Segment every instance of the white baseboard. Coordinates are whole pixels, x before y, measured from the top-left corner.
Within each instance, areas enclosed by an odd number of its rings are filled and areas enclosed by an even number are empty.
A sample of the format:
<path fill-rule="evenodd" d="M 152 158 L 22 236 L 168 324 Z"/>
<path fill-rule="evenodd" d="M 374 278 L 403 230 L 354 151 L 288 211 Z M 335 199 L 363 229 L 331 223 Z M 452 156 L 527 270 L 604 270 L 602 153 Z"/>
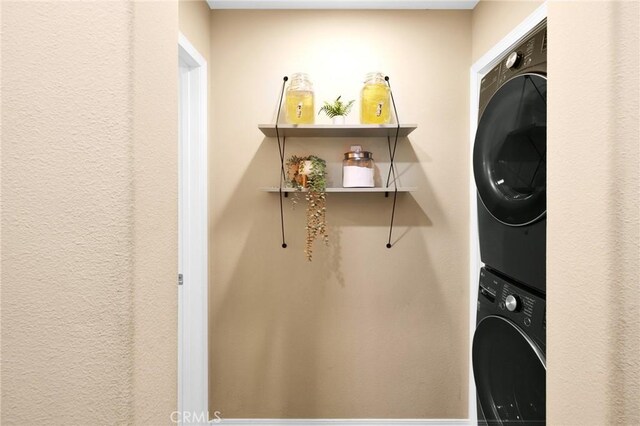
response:
<path fill-rule="evenodd" d="M 431 426 L 471 426 L 470 419 L 311 419 L 307 420 L 303 419 L 223 419 L 217 423 L 213 422 L 209 424 L 231 425 L 240 426 L 258 425 L 277 426 L 416 426 L 420 425 Z"/>

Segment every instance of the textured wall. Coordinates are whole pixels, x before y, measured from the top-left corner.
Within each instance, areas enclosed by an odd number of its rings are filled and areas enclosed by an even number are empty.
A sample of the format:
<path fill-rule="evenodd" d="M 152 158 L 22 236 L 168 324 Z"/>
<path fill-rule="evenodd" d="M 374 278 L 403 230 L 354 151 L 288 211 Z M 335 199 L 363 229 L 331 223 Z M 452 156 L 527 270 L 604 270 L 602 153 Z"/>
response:
<path fill-rule="evenodd" d="M 176 64 L 177 4 L 169 2 L 142 5 L 118 2 L 2 2 L 2 413 L 1 424 L 167 424 L 176 402 L 176 157 Z"/>
<path fill-rule="evenodd" d="M 132 11 L 127 3 L 99 4 L 3 3 L 2 86 L 3 155 L 2 160 L 2 264 L 2 327 L 3 424 L 124 423 L 131 417 L 133 354 L 132 320 L 133 234 L 131 224 L 133 201 L 131 164 L 131 122 L 129 40 Z"/>
<path fill-rule="evenodd" d="M 640 7 L 638 2 L 551 2 L 549 8 L 549 68 L 548 179 L 548 383 L 547 394 L 549 423 L 593 425 L 614 424 L 640 424 L 640 297 L 638 292 L 640 252 L 640 183 L 639 37 Z"/>
<path fill-rule="evenodd" d="M 133 44 L 133 138 L 128 154 L 132 162 L 134 201 L 133 219 L 134 265 L 134 317 L 133 326 L 134 346 L 133 392 L 134 423 L 141 425 L 157 425 L 171 423 L 169 417 L 177 404 L 177 274 L 178 140 L 178 63 L 177 59 L 178 3 L 174 1 L 135 1 L 132 44 Z"/>
<path fill-rule="evenodd" d="M 463 418 L 467 417 L 468 289 L 468 73 L 470 53 L 470 11 L 255 11 L 213 11 L 212 16 L 212 183 L 211 316 L 210 410 L 221 410 L 222 417 L 381 418 Z M 303 259 L 304 206 L 292 211 L 288 199 L 285 204 L 288 249 L 281 249 L 278 196 L 259 192 L 258 187 L 277 184 L 279 168 L 276 140 L 263 138 L 256 125 L 273 122 L 283 75 L 301 71 L 309 72 L 316 88 L 316 106 L 341 94 L 346 99 L 358 98 L 365 72 L 382 70 L 391 76 L 401 121 L 419 124 L 409 141 L 401 141 L 397 156 L 402 183 L 419 187 L 418 192 L 399 196 L 393 249 L 385 248 L 392 201 L 379 194 L 332 194 L 328 195 L 329 248 L 317 244 L 312 264 Z M 340 185 L 340 161 L 354 139 L 301 141 L 287 140 L 287 154 L 317 154 L 330 161 L 330 180 Z M 388 166 L 386 140 L 358 140 L 373 152 L 382 172 Z M 358 106 L 346 120 L 358 122 Z M 327 123 L 329 119 L 319 115 L 316 122 Z"/>
<path fill-rule="evenodd" d="M 471 63 L 474 63 L 502 39 L 536 9 L 544 2 L 537 0 L 510 0 L 506 1 L 492 0 L 481 0 L 476 6 L 472 13 L 472 44 Z"/>
<path fill-rule="evenodd" d="M 5 263 L 1 261 L 2 257 L 2 246 L 3 248 L 2 239 L 2 189 L 2 167 L 1 163 L 2 155 L 2 144 L 0 139 L 0 364 L 2 359 L 1 355 L 2 341 L 2 281 L 2 264 Z M 0 31 L 0 109 L 2 104 L 2 47 L 2 31 Z M 2 418 L 2 369 L 0 365 L 0 422 Z M 0 4 L 0 25 L 2 25 L 2 21 L 3 11 L 2 4 Z M 0 138 L 2 134 L 2 122 L 4 121 L 0 115 Z"/>

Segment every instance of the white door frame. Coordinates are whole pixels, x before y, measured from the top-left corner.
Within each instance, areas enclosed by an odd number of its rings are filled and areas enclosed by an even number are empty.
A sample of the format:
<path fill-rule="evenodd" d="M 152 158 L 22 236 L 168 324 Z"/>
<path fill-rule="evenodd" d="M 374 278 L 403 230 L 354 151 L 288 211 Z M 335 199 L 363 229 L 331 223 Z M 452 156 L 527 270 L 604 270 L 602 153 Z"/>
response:
<path fill-rule="evenodd" d="M 207 286 L 208 282 L 208 224 L 207 119 L 208 115 L 207 62 L 183 34 L 179 34 L 178 48 L 179 70 L 179 248 L 179 272 L 183 278 L 183 284 L 179 286 L 178 295 L 178 411 L 172 415 L 172 420 L 182 424 L 208 424 L 208 314 Z"/>
<path fill-rule="evenodd" d="M 498 62 L 498 58 L 515 46 L 534 28 L 547 17 L 547 4 L 546 1 L 476 62 L 472 66 L 470 70 L 470 137 L 469 141 L 470 159 L 469 168 L 470 174 L 469 189 L 470 217 L 469 238 L 470 246 L 469 293 L 470 297 L 469 304 L 469 397 L 469 417 L 471 425 L 477 423 L 476 391 L 472 363 L 472 349 L 473 337 L 476 323 L 479 271 L 483 265 L 480 258 L 476 197 L 476 189 L 473 172 L 473 148 L 477 126 L 479 109 L 479 93 L 481 80 Z"/>

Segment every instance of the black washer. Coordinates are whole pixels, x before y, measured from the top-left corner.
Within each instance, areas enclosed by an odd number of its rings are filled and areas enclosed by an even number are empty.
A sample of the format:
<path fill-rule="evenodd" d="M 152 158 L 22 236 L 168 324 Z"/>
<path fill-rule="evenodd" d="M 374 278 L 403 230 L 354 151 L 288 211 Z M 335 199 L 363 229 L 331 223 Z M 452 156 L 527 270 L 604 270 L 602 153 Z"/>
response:
<path fill-rule="evenodd" d="M 480 275 L 478 305 L 477 326 L 474 334 L 472 352 L 472 361 L 477 394 L 479 424 L 499 425 L 513 423 L 520 425 L 543 425 L 545 421 L 546 360 L 545 353 L 545 320 L 546 304 L 543 298 L 496 273 L 483 268 Z M 512 311 L 503 307 L 510 297 L 517 301 L 516 308 Z"/>

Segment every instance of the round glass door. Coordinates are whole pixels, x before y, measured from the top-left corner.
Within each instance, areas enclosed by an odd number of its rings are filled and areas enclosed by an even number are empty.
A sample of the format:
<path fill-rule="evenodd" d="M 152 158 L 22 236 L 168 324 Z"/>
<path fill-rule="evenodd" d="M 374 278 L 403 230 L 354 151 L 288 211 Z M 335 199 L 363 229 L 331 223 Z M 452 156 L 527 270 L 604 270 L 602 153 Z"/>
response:
<path fill-rule="evenodd" d="M 518 226 L 528 224 L 542 217 L 546 211 L 546 77 L 535 74 L 523 74 L 508 81 L 493 95 L 481 116 L 476 134 L 473 157 L 474 174 L 479 196 L 487 210 L 498 220 L 508 225 Z"/>
<path fill-rule="evenodd" d="M 505 318 L 494 316 L 488 316 L 479 323 L 474 334 L 472 354 L 474 375 L 479 403 L 486 420 L 489 424 L 499 424 L 513 422 L 520 424 L 543 425 L 545 420 L 545 403 L 546 369 L 544 356 L 536 344 L 513 323 Z"/>

